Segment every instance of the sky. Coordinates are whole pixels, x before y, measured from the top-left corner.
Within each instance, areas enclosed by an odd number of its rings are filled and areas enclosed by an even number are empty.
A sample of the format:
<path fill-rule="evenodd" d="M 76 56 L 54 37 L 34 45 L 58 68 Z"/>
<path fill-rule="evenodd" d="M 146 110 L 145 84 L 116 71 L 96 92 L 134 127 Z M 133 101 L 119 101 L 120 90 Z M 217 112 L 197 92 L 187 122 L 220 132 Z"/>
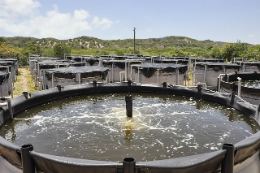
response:
<path fill-rule="evenodd" d="M 183 36 L 199 40 L 208 40 L 229 42 L 233 43 L 238 41 L 254 44 L 260 44 L 260 0 L 75 0 L 71 1 L 65 0 L 0 0 L 0 36 L 10 37 L 15 36 L 27 36 L 39 38 L 44 38 L 51 37 L 59 39 L 69 39 L 82 36 L 87 36 L 94 37 L 105 40 L 112 40 L 133 38 L 134 33 L 132 29 L 136 28 L 136 39 L 157 38 L 171 36 Z"/>

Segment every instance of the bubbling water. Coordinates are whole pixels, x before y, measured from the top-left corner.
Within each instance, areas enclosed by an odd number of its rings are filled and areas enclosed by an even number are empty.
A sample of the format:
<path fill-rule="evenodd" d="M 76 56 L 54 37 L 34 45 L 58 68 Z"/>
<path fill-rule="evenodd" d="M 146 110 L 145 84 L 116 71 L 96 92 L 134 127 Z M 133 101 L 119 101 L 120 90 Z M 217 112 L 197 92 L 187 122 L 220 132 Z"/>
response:
<path fill-rule="evenodd" d="M 260 87 L 260 81 L 258 80 L 248 80 L 246 81 L 242 81 L 241 85 L 245 87 L 254 88 L 255 88 L 259 89 Z"/>
<path fill-rule="evenodd" d="M 0 135 L 16 144 L 21 145 L 27 143 L 33 144 L 35 151 L 55 155 L 98 160 L 121 161 L 125 156 L 133 157 L 138 161 L 156 160 L 186 156 L 214 151 L 221 149 L 223 142 L 234 143 L 242 140 L 258 131 L 259 127 L 254 120 L 233 109 L 213 103 L 192 98 L 180 97 L 170 95 L 150 94 L 139 94 L 131 93 L 133 97 L 133 118 L 126 117 L 125 102 L 124 98 L 126 94 L 113 94 L 89 96 L 74 97 L 51 102 L 28 110 L 20 114 L 11 122 L 3 126 L 0 131 Z"/>

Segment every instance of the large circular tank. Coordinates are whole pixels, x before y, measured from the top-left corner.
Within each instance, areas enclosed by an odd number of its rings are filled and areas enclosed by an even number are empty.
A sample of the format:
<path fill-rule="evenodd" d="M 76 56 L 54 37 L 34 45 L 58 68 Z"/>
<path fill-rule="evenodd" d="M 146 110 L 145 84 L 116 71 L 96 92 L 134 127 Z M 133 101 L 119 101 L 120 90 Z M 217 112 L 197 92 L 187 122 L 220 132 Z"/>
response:
<path fill-rule="evenodd" d="M 259 107 L 249 104 L 233 94 L 218 93 L 202 89 L 200 85 L 196 88 L 191 88 L 168 85 L 164 83 L 162 87 L 138 85 L 130 82 L 126 83 L 102 85 L 96 83 L 84 85 L 59 87 L 30 94 L 26 93 L 12 100 L 12 108 L 14 115 L 26 111 L 29 116 L 31 108 L 40 104 L 43 111 L 46 103 L 54 109 L 46 108 L 53 113 L 47 111 L 44 115 L 44 111 L 35 117 L 18 117 L 11 122 L 20 127 L 3 132 L 12 139 L 12 130 L 26 128 L 30 123 L 36 123 L 39 128 L 30 130 L 32 136 L 24 135 L 32 139 L 41 130 L 54 129 L 52 138 L 46 134 L 46 144 L 51 151 L 52 145 L 62 152 L 64 148 L 58 142 L 56 137 L 60 132 L 65 131 L 66 135 L 61 135 L 59 139 L 69 139 L 65 142 L 70 143 L 82 137 L 93 142 L 92 148 L 101 155 L 103 150 L 111 142 L 102 142 L 104 145 L 103 149 L 95 146 L 99 146 L 99 134 L 94 134 L 98 131 L 103 131 L 103 137 L 107 136 L 116 144 L 113 151 L 110 155 L 120 155 L 124 157 L 123 162 L 108 162 L 104 156 L 103 161 L 89 160 L 93 154 L 86 154 L 87 159 L 80 159 L 57 156 L 39 152 L 30 145 L 24 145 L 20 148 L 15 144 L 0 138 L 0 153 L 5 160 L 1 159 L 0 163 L 3 168 L 10 163 L 24 170 L 31 170 L 35 169 L 39 172 L 139 172 L 234 172 L 260 171 L 258 153 L 260 135 L 257 124 L 246 125 L 238 120 L 247 119 L 251 122 L 259 122 Z M 125 102 L 124 98 L 116 93 L 134 94 L 133 118 L 119 117 Z M 154 142 L 147 142 L 147 146 L 131 146 L 137 149 L 127 152 L 126 148 L 120 153 L 115 152 L 122 141 L 129 142 L 133 139 L 139 139 L 135 142 L 145 141 L 149 136 Z M 196 132 L 200 135 L 207 137 L 214 135 L 224 138 L 230 136 L 229 144 L 221 145 L 225 142 L 220 140 L 220 144 L 206 140 L 206 145 L 197 145 L 194 141 Z M 161 148 L 159 156 L 147 159 L 139 156 L 135 160 L 135 153 L 142 155 L 141 151 L 158 152 L 148 148 L 154 144 Z M 181 145 L 187 153 L 193 148 L 208 148 L 209 150 L 189 156 L 181 157 Z M 1 126 L 10 121 L 9 109 L 5 106 L 0 114 Z M 234 113 L 227 116 L 221 115 L 219 120 L 216 109 Z M 215 104 L 211 106 L 204 104 L 201 99 L 228 106 L 228 108 Z M 180 151 L 176 158 L 166 155 L 168 150 L 173 151 Z M 68 125 L 75 124 L 76 126 L 65 128 L 54 123 L 63 121 Z M 153 133 L 143 135 L 136 131 L 135 128 L 145 129 Z M 74 134 L 70 132 L 80 126 L 83 130 Z M 66 147 L 77 155 L 75 147 Z M 194 130 L 196 125 L 205 130 Z M 164 94 L 159 97 L 153 95 L 157 93 Z M 147 96 L 138 93 L 153 93 Z M 80 99 L 74 96 L 82 96 L 86 99 Z M 83 136 L 88 133 L 93 133 L 92 136 Z M 84 143 L 79 143 L 78 147 L 83 146 L 84 150 Z M 37 116 L 45 116 L 38 121 Z M 19 122 L 28 121 L 20 126 Z M 143 156 L 149 157 L 149 155 L 143 152 Z M 234 117 L 243 113 L 245 117 L 241 116 Z M 58 144 L 58 148 L 50 143 Z M 167 139 L 172 140 L 168 145 Z M 241 112 L 234 112 L 234 108 Z M 111 132 L 118 131 L 118 135 Z M 183 146 L 190 146 L 190 150 Z M 70 101 L 66 104 L 65 98 Z M 175 135 L 172 139 L 170 134 Z M 186 97 L 184 102 L 182 96 Z M 179 141 L 178 137 L 184 139 Z M 167 114 L 166 117 L 160 114 Z M 181 119 L 186 119 L 182 123 Z M 24 140 L 29 144 L 29 140 Z M 208 121 L 211 117 L 213 120 Z M 83 114 L 87 111 L 87 115 Z M 233 135 L 237 134 L 244 136 Z"/>

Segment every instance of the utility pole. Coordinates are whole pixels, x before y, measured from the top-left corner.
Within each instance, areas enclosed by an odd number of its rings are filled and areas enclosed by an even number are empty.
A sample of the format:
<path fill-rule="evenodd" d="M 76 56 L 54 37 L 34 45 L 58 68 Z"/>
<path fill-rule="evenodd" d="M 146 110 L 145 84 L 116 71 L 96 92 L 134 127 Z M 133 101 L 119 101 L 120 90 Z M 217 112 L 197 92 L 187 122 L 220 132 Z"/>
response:
<path fill-rule="evenodd" d="M 135 28 L 136 30 L 135 26 L 133 32 L 134 30 L 134 56 L 135 54 Z"/>

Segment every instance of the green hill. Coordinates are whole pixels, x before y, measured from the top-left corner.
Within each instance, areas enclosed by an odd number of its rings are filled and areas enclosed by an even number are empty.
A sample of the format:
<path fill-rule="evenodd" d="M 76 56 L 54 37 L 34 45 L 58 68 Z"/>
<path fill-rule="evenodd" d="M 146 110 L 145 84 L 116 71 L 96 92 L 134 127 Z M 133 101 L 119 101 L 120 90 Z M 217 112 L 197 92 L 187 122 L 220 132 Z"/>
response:
<path fill-rule="evenodd" d="M 58 43 L 65 43 L 70 47 L 74 49 L 84 49 L 88 48 L 101 49 L 105 48 L 106 49 L 119 49 L 133 47 L 134 43 L 133 39 L 115 40 L 102 40 L 97 38 L 91 37 L 84 36 L 65 40 L 60 40 L 53 38 L 44 38 L 40 39 L 32 37 L 6 37 L 6 43 L 12 46 L 21 48 L 29 45 L 32 43 L 38 46 L 45 48 L 53 48 L 54 45 Z M 216 42 L 209 40 L 205 40 L 201 41 L 186 37 L 178 36 L 167 36 L 169 37 L 158 38 L 140 39 L 136 39 L 136 47 L 143 49 L 156 48 L 179 47 L 198 47 L 202 48 L 213 47 L 221 47 L 225 42 Z"/>

